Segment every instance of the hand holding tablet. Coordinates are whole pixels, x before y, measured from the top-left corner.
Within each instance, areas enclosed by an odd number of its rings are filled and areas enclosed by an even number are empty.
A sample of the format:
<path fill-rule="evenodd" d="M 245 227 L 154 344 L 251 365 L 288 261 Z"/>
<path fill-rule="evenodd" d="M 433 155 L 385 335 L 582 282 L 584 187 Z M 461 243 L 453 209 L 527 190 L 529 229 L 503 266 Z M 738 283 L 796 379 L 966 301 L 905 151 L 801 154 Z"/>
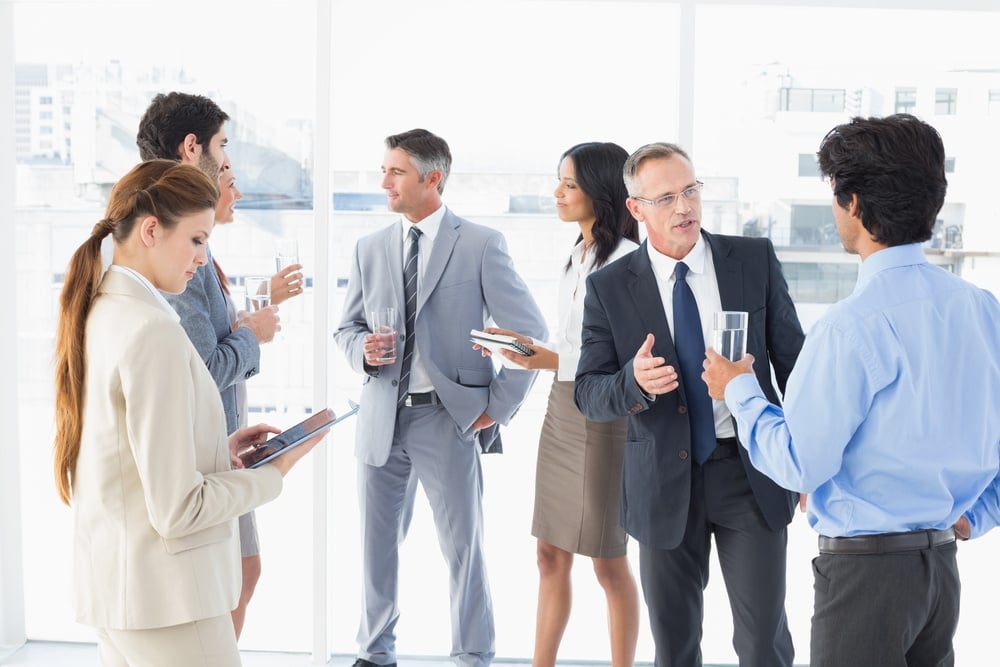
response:
<path fill-rule="evenodd" d="M 332 426 L 357 412 L 359 405 L 349 400 L 350 410 L 338 417 L 333 411 L 328 408 L 322 410 L 264 442 L 243 447 L 237 454 L 244 468 L 256 468 L 273 461 L 277 458 L 304 444 L 314 444 L 320 440 Z"/>

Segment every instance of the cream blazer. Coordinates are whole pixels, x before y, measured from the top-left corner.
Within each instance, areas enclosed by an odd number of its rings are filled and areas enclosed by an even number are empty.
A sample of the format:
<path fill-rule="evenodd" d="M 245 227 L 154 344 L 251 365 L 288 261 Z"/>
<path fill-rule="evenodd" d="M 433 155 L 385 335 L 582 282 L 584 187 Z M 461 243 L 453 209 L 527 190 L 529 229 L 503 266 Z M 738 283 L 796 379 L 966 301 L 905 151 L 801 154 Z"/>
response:
<path fill-rule="evenodd" d="M 279 495 L 283 483 L 279 471 L 269 464 L 255 470 L 231 470 L 223 408 L 215 382 L 172 311 L 135 277 L 109 270 L 102 282 L 85 327 L 87 363 L 82 441 L 74 479 L 73 506 L 75 514 L 75 603 L 78 622 L 109 629 L 146 629 L 170 626 L 225 614 L 236 606 L 241 584 L 237 517 Z"/>

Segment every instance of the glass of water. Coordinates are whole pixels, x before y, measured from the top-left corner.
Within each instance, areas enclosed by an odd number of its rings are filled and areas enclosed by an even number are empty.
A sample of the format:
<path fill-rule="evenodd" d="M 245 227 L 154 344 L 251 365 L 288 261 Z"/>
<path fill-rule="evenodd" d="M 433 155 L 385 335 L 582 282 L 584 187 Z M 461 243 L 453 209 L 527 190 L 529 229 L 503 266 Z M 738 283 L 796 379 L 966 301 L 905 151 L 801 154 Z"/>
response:
<path fill-rule="evenodd" d="M 244 285 L 246 296 L 247 311 L 252 312 L 256 312 L 269 305 L 271 297 L 270 290 L 270 278 L 263 276 L 248 276 L 244 278 Z"/>
<path fill-rule="evenodd" d="M 719 311 L 714 314 L 714 348 L 718 354 L 732 361 L 738 361 L 745 356 L 747 348 L 747 338 L 748 312 L 742 311 Z"/>
<path fill-rule="evenodd" d="M 283 238 L 278 240 L 276 255 L 276 271 L 280 273 L 282 270 L 291 265 L 299 263 L 298 244 L 296 239 Z"/>

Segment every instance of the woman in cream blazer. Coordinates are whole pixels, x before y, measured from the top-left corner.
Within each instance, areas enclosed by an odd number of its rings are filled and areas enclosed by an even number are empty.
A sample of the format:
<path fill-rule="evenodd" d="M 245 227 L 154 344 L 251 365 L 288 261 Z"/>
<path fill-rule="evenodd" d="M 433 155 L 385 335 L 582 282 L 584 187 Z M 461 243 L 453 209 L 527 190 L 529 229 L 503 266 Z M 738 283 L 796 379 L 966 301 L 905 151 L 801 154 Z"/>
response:
<path fill-rule="evenodd" d="M 96 627 L 101 665 L 167 667 L 172 665 L 225 667 L 241 664 L 229 612 L 235 607 L 240 590 L 240 557 L 236 517 L 278 496 L 285 472 L 312 447 L 303 446 L 255 470 L 232 470 L 235 449 L 265 440 L 272 427 L 257 426 L 239 430 L 229 439 L 218 388 L 171 308 L 157 290 L 180 293 L 197 268 L 206 263 L 206 244 L 213 225 L 217 188 L 198 168 L 161 159 L 138 164 L 112 191 L 105 217 L 72 257 L 62 295 L 57 345 L 55 473 L 61 498 L 75 510 L 75 567 L 77 620 Z M 100 243 L 110 233 L 115 241 L 114 263 L 102 278 L 100 268 Z"/>

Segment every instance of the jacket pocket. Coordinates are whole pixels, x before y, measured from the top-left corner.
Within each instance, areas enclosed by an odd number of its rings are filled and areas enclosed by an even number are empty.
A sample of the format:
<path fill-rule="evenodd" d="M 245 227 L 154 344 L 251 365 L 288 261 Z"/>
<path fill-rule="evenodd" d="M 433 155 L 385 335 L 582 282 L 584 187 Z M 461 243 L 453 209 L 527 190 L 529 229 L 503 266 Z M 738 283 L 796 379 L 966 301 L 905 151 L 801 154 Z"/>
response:
<path fill-rule="evenodd" d="M 487 387 L 493 382 L 493 374 L 491 370 L 483 369 L 457 368 L 457 380 L 460 385 L 471 387 Z"/>
<path fill-rule="evenodd" d="M 167 553 L 174 554 L 227 541 L 233 537 L 233 520 L 210 527 L 182 537 L 172 538 L 162 538 Z"/>

